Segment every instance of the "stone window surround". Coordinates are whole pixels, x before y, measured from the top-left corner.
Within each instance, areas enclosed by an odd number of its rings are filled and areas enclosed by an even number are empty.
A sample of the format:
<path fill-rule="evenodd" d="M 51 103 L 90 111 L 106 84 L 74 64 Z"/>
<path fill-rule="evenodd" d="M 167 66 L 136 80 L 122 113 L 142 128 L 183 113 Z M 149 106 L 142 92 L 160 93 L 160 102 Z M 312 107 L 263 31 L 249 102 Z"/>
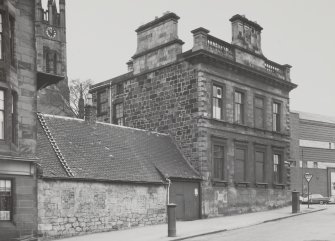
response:
<path fill-rule="evenodd" d="M 0 180 L 9 180 L 11 183 L 11 198 L 10 203 L 11 201 L 10 217 L 9 220 L 0 220 L 0 222 L 5 222 L 12 223 L 13 221 L 14 212 L 15 212 L 14 206 L 15 202 L 14 203 L 15 199 L 14 195 L 15 187 L 15 179 L 13 177 L 9 177 L 5 175 L 0 175 Z"/>
<path fill-rule="evenodd" d="M 123 81 L 116 83 L 115 86 L 116 91 L 116 95 L 119 95 L 124 93 L 124 85 L 125 85 Z"/>
<path fill-rule="evenodd" d="M 3 126 L 1 126 L 1 121 L 0 124 L 0 139 L 1 141 L 5 141 L 7 136 L 5 132 L 7 124 L 6 123 L 6 109 L 7 99 L 6 101 L 7 90 L 2 88 L 0 88 L 0 94 L 1 92 L 3 96 L 3 100 L 0 100 L 0 102 L 3 102 L 3 107 L 1 108 L 0 106 L 0 113 L 2 113 L 3 122 Z"/>
<path fill-rule="evenodd" d="M 15 53 L 15 17 L 16 13 L 10 8 L 9 8 L 3 4 L 1 4 L 0 7 L 0 60 L 5 60 L 6 56 L 5 49 L 9 49 L 9 61 L 12 67 L 16 68 Z M 4 46 L 5 41 L 9 46 Z M 7 37 L 8 38 L 8 42 L 6 42 Z M 8 47 L 10 48 L 5 48 Z"/>
<path fill-rule="evenodd" d="M 284 167 L 285 169 L 284 160 L 284 150 L 281 148 L 273 147 L 272 149 L 271 162 L 271 163 L 273 175 L 272 181 L 273 179 L 273 185 L 276 186 L 281 185 L 285 185 L 284 180 Z M 279 160 L 280 172 L 278 178 L 279 178 L 278 183 L 275 179 L 274 170 L 274 156 L 277 155 L 279 156 Z"/>
<path fill-rule="evenodd" d="M 15 66 L 15 18 L 14 16 L 16 15 L 11 15 L 10 13 L 9 18 L 9 38 L 10 56 L 10 61 L 12 66 Z"/>
<path fill-rule="evenodd" d="M 18 96 L 17 91 L 13 89 L 10 91 L 7 83 L 3 82 L 0 82 L 0 91 L 3 91 L 4 95 L 4 106 L 3 110 L 0 110 L 1 111 L 3 112 L 4 120 L 4 128 L 3 133 L 4 137 L 1 139 L 0 137 L 0 146 L 3 145 L 7 145 L 11 140 L 11 142 L 15 147 L 16 148 L 18 144 L 18 115 L 17 111 L 18 107 Z M 11 123 L 12 130 L 8 130 L 7 131 L 9 123 Z M 15 107 L 14 112 L 15 110 L 14 116 L 13 113 L 13 100 L 15 103 Z M 10 119 L 6 118 L 10 115 Z M 12 118 L 14 117 L 15 119 Z"/>
<path fill-rule="evenodd" d="M 107 103 L 108 105 L 108 92 L 107 94 L 106 90 L 102 90 L 104 91 L 98 91 L 96 95 L 97 107 L 97 116 L 101 116 L 107 114 L 107 111 L 103 111 L 101 110 L 102 104 L 106 104 Z M 101 101 L 101 94 L 106 94 L 107 97 L 105 101 Z"/>
<path fill-rule="evenodd" d="M 17 145 L 18 139 L 18 132 L 17 128 L 18 122 L 18 111 L 17 113 L 18 105 L 18 94 L 14 91 L 12 91 L 12 96 L 11 94 L 12 100 L 11 112 L 12 128 L 12 143 L 15 145 Z"/>
<path fill-rule="evenodd" d="M 121 104 L 124 105 L 124 104 L 123 99 L 116 99 L 115 101 L 114 99 L 113 106 L 113 115 L 112 119 L 113 124 L 115 124 L 119 125 L 118 122 L 119 119 L 122 119 L 122 125 L 124 125 L 124 106 L 123 107 L 123 111 L 122 116 L 121 118 L 117 118 L 116 113 L 116 106 Z"/>
<path fill-rule="evenodd" d="M 222 105 L 221 114 L 221 118 L 217 120 L 225 120 L 226 118 L 226 87 L 224 83 L 222 83 L 212 80 L 211 87 L 211 114 L 213 115 L 211 115 L 213 119 L 218 119 L 213 117 L 214 116 L 213 109 L 213 87 L 216 86 L 221 88 L 222 90 L 221 107 Z"/>
<path fill-rule="evenodd" d="M 214 182 L 223 183 L 227 183 L 228 181 L 227 175 L 228 177 L 227 168 L 228 164 L 227 153 L 227 141 L 226 139 L 214 136 L 211 139 L 211 151 L 212 161 L 211 165 L 212 175 L 212 181 Z M 224 155 L 223 170 L 223 178 L 218 178 L 214 177 L 214 145 L 218 145 L 223 146 L 224 150 Z"/>
<path fill-rule="evenodd" d="M 233 93 L 233 99 L 232 97 L 233 103 L 233 109 L 234 117 L 233 115 L 234 123 L 242 125 L 246 125 L 244 124 L 247 123 L 246 116 L 247 118 L 246 111 L 246 100 L 247 96 L 246 94 L 246 90 L 245 90 L 235 87 Z M 242 96 L 240 97 L 242 98 L 241 103 L 242 106 L 241 111 L 241 118 L 242 118 L 241 122 L 239 122 L 237 121 L 235 116 L 236 114 L 236 110 L 235 93 L 241 93 Z"/>
<path fill-rule="evenodd" d="M 262 128 L 260 129 L 265 129 L 266 111 L 266 97 L 262 95 L 256 94 L 254 96 L 254 125 L 255 128 L 259 128 L 257 127 L 256 126 L 256 108 L 257 110 L 256 103 L 256 99 L 262 99 L 263 103 L 262 113 L 263 115 L 263 119 Z M 258 109 L 260 109 L 259 107 Z"/>
<path fill-rule="evenodd" d="M 267 168 L 267 148 L 265 145 L 255 144 L 254 145 L 254 174 L 255 182 L 256 186 L 260 186 L 265 185 L 265 187 L 268 183 L 264 180 L 267 180 L 266 172 Z M 264 154 L 263 159 L 263 181 L 261 182 L 257 181 L 256 166 L 256 152 L 261 152 Z"/>
<path fill-rule="evenodd" d="M 246 186 L 247 186 L 250 184 L 247 180 L 247 172 L 248 154 L 248 142 L 244 142 L 236 141 L 234 143 L 234 176 L 233 178 L 235 183 L 238 184 L 242 184 Z M 235 180 L 235 174 L 236 166 L 235 168 L 236 158 L 236 149 L 239 149 L 244 151 L 244 168 L 243 172 L 244 176 L 243 175 L 243 180 Z"/>
<path fill-rule="evenodd" d="M 275 99 L 273 99 L 271 103 L 271 109 L 272 119 L 271 117 L 272 123 L 272 128 L 271 128 L 273 132 L 277 132 L 279 133 L 283 129 L 282 126 L 283 120 L 282 122 L 283 110 L 283 102 L 279 100 Z M 277 104 L 279 109 L 277 115 L 279 115 L 278 119 L 279 121 L 279 125 L 278 122 L 276 128 L 274 128 L 274 105 Z"/>
<path fill-rule="evenodd" d="M 3 20 L 4 12 L 2 11 L 0 11 L 0 59 L 3 60 L 3 49 L 4 51 L 3 44 L 4 40 L 3 33 L 4 22 Z"/>

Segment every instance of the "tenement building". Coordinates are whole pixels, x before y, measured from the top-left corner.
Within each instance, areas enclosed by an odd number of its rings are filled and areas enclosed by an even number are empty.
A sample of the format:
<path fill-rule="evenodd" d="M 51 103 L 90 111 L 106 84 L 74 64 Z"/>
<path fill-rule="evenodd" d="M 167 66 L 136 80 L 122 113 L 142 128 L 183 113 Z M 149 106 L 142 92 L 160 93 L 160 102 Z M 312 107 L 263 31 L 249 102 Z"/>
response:
<path fill-rule="evenodd" d="M 36 143 L 36 119 L 35 115 L 36 109 L 36 70 L 36 57 L 34 35 L 34 16 L 35 12 L 34 5 L 29 0 L 15 1 L 5 0 L 0 2 L 0 92 L 0 211 L 0 240 L 8 240 L 19 235 L 29 234 L 36 231 L 36 213 L 37 209 L 36 196 L 36 180 L 34 159 L 33 155 L 35 151 Z"/>
<path fill-rule="evenodd" d="M 93 100 L 97 107 L 97 114 L 100 121 L 170 134 L 182 152 L 184 157 L 202 177 L 200 193 L 200 217 L 206 217 L 261 210 L 286 205 L 290 199 L 290 180 L 288 164 L 290 160 L 290 135 L 289 92 L 297 86 L 290 79 L 290 65 L 282 65 L 268 59 L 263 55 L 261 47 L 261 26 L 241 15 L 235 15 L 230 20 L 232 27 L 232 43 L 228 43 L 209 34 L 210 30 L 198 28 L 191 31 L 194 40 L 192 49 L 182 52 L 183 41 L 178 37 L 178 16 L 174 13 L 168 12 L 161 17 L 141 26 L 137 30 L 137 51 L 128 63 L 128 73 L 94 85 L 90 90 L 93 95 Z M 171 194 L 171 200 L 177 204 L 177 213 L 185 213 L 185 206 L 192 205 L 179 196 Z M 193 195 L 198 195 L 196 190 Z"/>
<path fill-rule="evenodd" d="M 61 63 L 65 56 L 62 52 L 58 55 L 51 58 L 48 51 L 56 48 L 51 43 L 62 32 L 58 24 L 65 21 L 65 13 L 57 13 L 54 1 L 49 1 L 49 11 L 41 11 L 41 1 L 21 0 L 1 0 L 0 5 L 0 127 L 0 240 L 10 240 L 14 238 L 37 235 L 37 194 L 36 159 L 35 155 L 36 147 L 36 131 L 37 91 L 56 83 L 65 78 Z M 64 9 L 64 1 L 60 1 L 59 8 Z M 50 43 L 43 44 L 44 48 L 40 47 L 49 37 Z M 46 20 L 51 18 L 58 22 L 51 22 Z M 48 66 L 52 73 L 45 67 L 40 66 Z M 43 19 L 38 16 L 44 15 Z M 49 63 L 45 61 L 49 58 Z"/>
<path fill-rule="evenodd" d="M 295 189 L 303 194 L 307 194 L 307 182 L 304 177 L 305 172 L 313 175 L 313 176 L 310 182 L 310 193 L 319 194 L 330 197 L 335 195 L 335 117 L 324 116 L 315 114 L 294 111 L 290 113 L 291 125 L 291 151 L 293 163 L 291 170 L 292 176 L 292 190 Z"/>

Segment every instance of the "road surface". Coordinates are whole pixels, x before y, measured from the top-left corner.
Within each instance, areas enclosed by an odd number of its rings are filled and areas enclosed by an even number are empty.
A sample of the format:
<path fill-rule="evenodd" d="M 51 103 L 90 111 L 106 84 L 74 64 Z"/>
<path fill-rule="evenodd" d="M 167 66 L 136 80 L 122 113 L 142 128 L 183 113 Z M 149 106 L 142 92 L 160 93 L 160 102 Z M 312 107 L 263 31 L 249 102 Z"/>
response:
<path fill-rule="evenodd" d="M 289 218 L 257 225 L 245 228 L 223 232 L 215 234 L 202 236 L 186 240 L 191 241 L 335 241 L 335 204 L 331 205 L 328 205 L 328 209 L 323 211 L 307 214 Z"/>

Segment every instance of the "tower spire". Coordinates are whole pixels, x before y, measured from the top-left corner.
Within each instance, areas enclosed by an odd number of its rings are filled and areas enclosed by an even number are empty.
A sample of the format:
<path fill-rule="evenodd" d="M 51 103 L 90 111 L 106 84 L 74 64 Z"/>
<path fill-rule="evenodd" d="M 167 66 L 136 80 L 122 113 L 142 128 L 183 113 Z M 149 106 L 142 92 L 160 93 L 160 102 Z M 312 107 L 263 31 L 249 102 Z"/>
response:
<path fill-rule="evenodd" d="M 64 29 L 66 25 L 65 14 L 65 0 L 59 0 L 59 6 L 60 16 L 59 14 L 60 18 L 60 27 L 64 27 Z"/>

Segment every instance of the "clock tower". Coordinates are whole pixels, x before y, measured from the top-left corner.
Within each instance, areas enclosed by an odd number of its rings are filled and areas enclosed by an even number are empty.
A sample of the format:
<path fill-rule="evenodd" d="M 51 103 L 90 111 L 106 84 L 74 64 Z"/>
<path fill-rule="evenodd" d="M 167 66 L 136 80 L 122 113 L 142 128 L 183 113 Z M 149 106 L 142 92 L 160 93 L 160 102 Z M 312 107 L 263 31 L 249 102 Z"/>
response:
<path fill-rule="evenodd" d="M 44 9 L 40 0 L 35 0 L 35 32 L 37 57 L 36 61 L 37 65 L 37 87 L 38 91 L 37 108 L 39 112 L 51 114 L 70 116 L 74 115 L 69 105 L 69 91 L 67 75 L 66 46 L 65 0 L 59 0 L 58 8 L 56 4 L 56 0 L 48 0 L 47 5 Z"/>

